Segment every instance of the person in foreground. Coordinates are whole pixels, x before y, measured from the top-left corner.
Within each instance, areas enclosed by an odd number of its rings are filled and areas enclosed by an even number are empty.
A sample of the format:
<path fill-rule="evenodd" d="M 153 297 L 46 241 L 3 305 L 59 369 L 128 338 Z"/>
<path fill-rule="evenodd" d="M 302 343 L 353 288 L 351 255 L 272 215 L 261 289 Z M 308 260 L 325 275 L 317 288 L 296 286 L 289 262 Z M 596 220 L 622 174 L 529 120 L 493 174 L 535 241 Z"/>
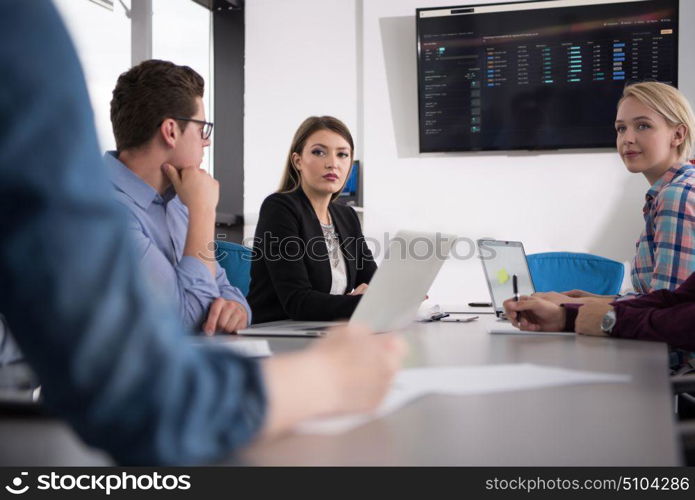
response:
<path fill-rule="evenodd" d="M 254 312 L 254 322 L 258 323 L 285 319 L 330 321 L 350 317 L 377 268 L 363 235 L 358 217 L 352 208 L 334 202 L 342 190 L 349 175 L 352 163 L 354 144 L 349 130 L 341 121 L 329 116 L 309 117 L 301 124 L 292 141 L 279 191 L 267 197 L 261 207 L 254 242 L 254 251 L 248 300 Z"/>
<path fill-rule="evenodd" d="M 674 291 L 662 289 L 633 299 L 612 302 L 592 301 L 582 304 L 567 303 L 559 305 L 539 296 L 522 296 L 518 302 L 512 298 L 504 302 L 505 313 L 515 326 L 522 330 L 533 331 L 573 331 L 579 334 L 665 342 L 674 347 L 691 351 L 695 349 L 695 272 Z"/>
<path fill-rule="evenodd" d="M 695 167 L 686 161 L 693 153 L 695 137 L 695 120 L 691 106 L 683 94 L 675 88 L 661 82 L 641 82 L 626 86 L 618 105 L 615 123 L 617 150 L 629 172 L 643 174 L 651 186 L 645 196 L 644 215 L 645 227 L 637 242 L 632 268 L 632 282 L 635 292 L 643 294 L 660 289 L 673 290 L 695 271 Z M 617 297 L 596 295 L 580 290 L 573 290 L 564 294 L 552 292 L 540 295 L 556 303 L 595 301 L 612 302 Z"/>
<path fill-rule="evenodd" d="M 214 228 L 219 192 L 219 183 L 200 167 L 204 150 L 210 143 L 212 124 L 206 121 L 203 101 L 204 79 L 191 68 L 159 60 L 149 60 L 139 64 L 119 76 L 111 103 L 111 118 L 117 150 L 106 153 L 104 158 L 119 201 L 129 212 L 128 229 L 146 278 L 152 282 L 154 290 L 178 304 L 179 315 L 187 326 L 210 335 L 217 331 L 230 332 L 245 328 L 251 321 L 251 310 L 242 292 L 231 285 L 209 246 L 214 239 Z"/>
<path fill-rule="evenodd" d="M 259 362 L 239 356 L 224 348 L 194 344 L 172 307 L 141 278 L 138 255 L 129 235 L 126 217 L 113 196 L 99 152 L 85 84 L 75 51 L 53 5 L 47 0 L 0 0 L 0 78 L 3 90 L 0 94 L 0 284 L 0 311 L 43 387 L 44 405 L 67 421 L 88 444 L 104 449 L 120 463 L 157 465 L 202 463 L 218 460 L 256 440 L 274 437 L 309 417 L 373 409 L 383 397 L 406 349 L 402 339 L 391 335 L 375 336 L 360 328 L 346 328 L 305 350 Z"/>

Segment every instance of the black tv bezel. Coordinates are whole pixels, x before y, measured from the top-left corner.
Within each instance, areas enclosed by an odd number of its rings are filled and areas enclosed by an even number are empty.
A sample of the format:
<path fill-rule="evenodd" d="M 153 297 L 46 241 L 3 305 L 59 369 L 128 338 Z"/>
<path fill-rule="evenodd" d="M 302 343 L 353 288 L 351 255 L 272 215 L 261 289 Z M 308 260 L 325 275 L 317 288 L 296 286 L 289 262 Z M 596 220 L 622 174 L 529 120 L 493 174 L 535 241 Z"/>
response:
<path fill-rule="evenodd" d="M 597 149 L 615 149 L 614 139 L 605 143 L 594 143 L 580 146 L 564 144 L 549 146 L 526 146 L 514 147 L 458 148 L 423 149 L 421 93 L 421 57 L 420 34 L 420 12 L 447 9 L 474 9 L 478 7 L 483 7 L 526 4 L 534 3 L 539 4 L 558 1 L 559 0 L 521 0 L 523 1 L 501 2 L 478 4 L 454 5 L 432 7 L 416 8 L 415 20 L 416 28 L 417 76 L 418 124 L 418 147 L 419 153 L 463 153 L 493 151 L 508 151 L 512 152 L 525 151 L 543 152 L 547 151 Z M 675 22 L 678 27 L 674 48 L 676 68 L 673 86 L 678 88 L 678 77 L 680 72 L 678 42 L 680 34 L 680 0 L 673 0 L 675 4 L 676 17 Z M 652 0 L 631 0 L 631 2 L 606 2 L 606 4 L 615 3 L 647 2 Z"/>

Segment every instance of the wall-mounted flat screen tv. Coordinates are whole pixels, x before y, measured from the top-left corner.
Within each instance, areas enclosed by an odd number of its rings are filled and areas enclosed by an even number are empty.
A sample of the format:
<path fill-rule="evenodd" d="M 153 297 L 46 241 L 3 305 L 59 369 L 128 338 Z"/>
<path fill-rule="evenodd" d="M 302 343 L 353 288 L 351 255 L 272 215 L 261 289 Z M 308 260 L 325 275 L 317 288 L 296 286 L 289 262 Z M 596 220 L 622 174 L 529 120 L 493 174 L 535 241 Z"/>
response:
<path fill-rule="evenodd" d="M 626 83 L 634 81 L 656 80 L 677 86 L 678 0 L 550 0 L 416 9 L 420 152 L 506 150 L 529 150 L 609 147 L 615 144 L 614 120 L 617 102 Z"/>

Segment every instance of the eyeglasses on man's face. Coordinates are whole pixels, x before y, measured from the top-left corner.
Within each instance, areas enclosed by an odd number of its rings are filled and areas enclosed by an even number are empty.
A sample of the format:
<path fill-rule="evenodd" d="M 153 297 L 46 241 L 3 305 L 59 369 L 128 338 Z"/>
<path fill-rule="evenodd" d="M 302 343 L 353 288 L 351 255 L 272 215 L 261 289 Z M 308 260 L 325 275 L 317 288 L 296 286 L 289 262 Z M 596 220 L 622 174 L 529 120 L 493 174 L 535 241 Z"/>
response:
<path fill-rule="evenodd" d="M 209 139 L 211 135 L 213 127 L 213 122 L 207 122 L 203 120 L 194 119 L 190 118 L 172 117 L 173 119 L 181 121 L 187 121 L 192 122 L 203 125 L 201 132 L 201 139 L 205 140 Z"/>

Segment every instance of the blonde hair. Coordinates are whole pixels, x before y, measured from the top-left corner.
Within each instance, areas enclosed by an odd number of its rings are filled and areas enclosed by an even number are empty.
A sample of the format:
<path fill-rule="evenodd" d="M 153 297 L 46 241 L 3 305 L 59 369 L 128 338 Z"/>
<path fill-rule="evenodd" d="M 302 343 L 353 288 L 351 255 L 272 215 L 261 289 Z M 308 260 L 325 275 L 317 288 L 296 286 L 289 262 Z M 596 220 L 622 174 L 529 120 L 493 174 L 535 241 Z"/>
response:
<path fill-rule="evenodd" d="M 670 126 L 684 125 L 686 129 L 684 139 L 677 149 L 680 161 L 691 157 L 695 140 L 695 117 L 691 106 L 686 97 L 677 89 L 665 83 L 651 82 L 641 82 L 628 85 L 624 88 L 622 97 L 618 103 L 618 107 L 627 97 L 633 97 L 662 116 Z"/>
<path fill-rule="evenodd" d="M 350 149 L 350 160 L 351 166 L 354 152 L 354 143 L 350 132 L 346 125 L 338 119 L 331 116 L 311 116 L 302 122 L 294 136 L 286 160 L 280 185 L 278 191 L 284 193 L 296 191 L 301 186 L 301 177 L 299 172 L 296 168 L 292 159 L 293 153 L 301 154 L 308 138 L 314 133 L 321 130 L 328 130 L 336 133 L 348 142 Z M 341 189 L 332 195 L 331 200 L 336 199 L 340 194 L 342 187 Z M 349 177 L 349 171 L 346 179 Z"/>

